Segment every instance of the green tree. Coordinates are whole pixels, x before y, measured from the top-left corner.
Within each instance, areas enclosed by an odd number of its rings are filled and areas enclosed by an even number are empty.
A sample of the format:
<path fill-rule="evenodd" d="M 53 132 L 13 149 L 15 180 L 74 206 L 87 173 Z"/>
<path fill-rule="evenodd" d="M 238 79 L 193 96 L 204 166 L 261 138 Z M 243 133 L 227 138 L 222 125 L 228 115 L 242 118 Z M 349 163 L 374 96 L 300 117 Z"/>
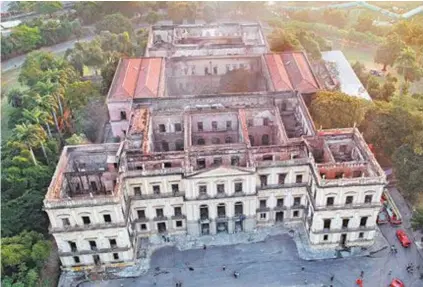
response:
<path fill-rule="evenodd" d="M 396 86 L 397 78 L 393 77 L 388 74 L 386 77 L 386 81 L 385 82 L 381 87 L 379 91 L 379 95 L 377 97 L 378 100 L 391 101 L 389 100 L 393 97 L 396 90 Z"/>
<path fill-rule="evenodd" d="M 323 18 L 326 24 L 327 24 L 335 26 L 339 28 L 344 28 L 346 25 L 348 21 L 346 13 L 344 11 L 332 9 L 326 9 L 323 14 Z"/>
<path fill-rule="evenodd" d="M 99 22 L 95 25 L 98 33 L 102 31 L 109 31 L 112 33 L 117 34 L 125 32 L 127 32 L 130 34 L 134 33 L 133 32 L 133 28 L 131 23 L 129 19 L 124 17 L 122 14 L 116 13 L 118 14 L 114 14 L 105 16 L 103 20 Z"/>
<path fill-rule="evenodd" d="M 62 2 L 58 1 L 48 1 L 50 2 L 43 1 L 39 1 L 41 2 L 36 2 L 35 7 L 35 11 L 41 14 L 47 14 L 51 16 L 53 13 L 63 9 L 63 5 Z"/>
<path fill-rule="evenodd" d="M 378 81 L 375 76 L 368 75 L 366 83 L 366 89 L 368 93 L 371 97 L 373 99 L 378 99 L 378 98 L 380 94 L 380 85 Z"/>
<path fill-rule="evenodd" d="M 417 61 L 416 53 L 412 48 L 408 47 L 405 47 L 401 52 L 396 60 L 396 64 L 397 70 L 400 75 L 403 75 L 405 81 L 409 81 L 411 82 L 418 81 L 421 79 L 423 72 Z"/>
<path fill-rule="evenodd" d="M 413 212 L 413 216 L 411 219 L 411 224 L 413 229 L 416 230 L 423 231 L 423 209 L 419 209 Z"/>
<path fill-rule="evenodd" d="M 355 124 L 359 125 L 364 119 L 366 113 L 369 108 L 369 103 L 365 100 L 356 97 L 352 97 L 343 93 L 339 92 L 320 91 L 311 103 L 310 112 L 317 127 L 321 127 L 325 129 L 330 128 L 342 128 L 351 127 Z"/>
<path fill-rule="evenodd" d="M 79 2 L 76 2 L 74 8 L 79 19 L 81 19 L 84 25 L 89 25 L 101 20 L 104 15 L 102 10 L 101 7 L 101 3 L 103 2 L 87 1 L 83 1 Z"/>
<path fill-rule="evenodd" d="M 274 30 L 270 36 L 270 42 L 271 50 L 274 52 L 279 52 L 292 51 L 301 49 L 301 45 L 299 41 L 297 39 L 295 35 L 283 29 L 279 28 L 275 29 Z"/>
<path fill-rule="evenodd" d="M 43 110 L 39 107 L 37 107 L 31 110 L 25 109 L 24 109 L 22 114 L 25 119 L 27 119 L 30 123 L 39 125 L 42 127 L 44 126 L 49 138 L 52 138 L 52 132 L 51 134 L 50 124 L 53 124 L 52 116 L 47 111 Z"/>
<path fill-rule="evenodd" d="M 34 148 L 41 146 L 44 155 L 47 161 L 48 160 L 44 144 L 46 139 L 46 135 L 43 129 L 38 125 L 28 124 L 20 124 L 15 127 L 14 131 L 14 135 L 16 139 L 25 143 L 27 147 L 31 154 L 34 165 L 38 165 L 37 161 L 34 154 L 33 149 Z"/>
<path fill-rule="evenodd" d="M 84 134 L 73 134 L 72 136 L 65 140 L 68 145 L 80 145 L 87 144 L 91 143 L 89 141 Z"/>
<path fill-rule="evenodd" d="M 319 43 L 313 39 L 315 39 L 314 34 L 313 35 L 305 32 L 306 31 L 300 31 L 297 35 L 297 39 L 298 39 L 301 45 L 306 51 L 309 55 L 310 54 L 313 59 L 317 60 L 321 59 L 321 55 Z"/>
<path fill-rule="evenodd" d="M 159 16 L 156 12 L 152 11 L 150 11 L 146 17 L 146 21 L 151 25 L 155 24 L 159 20 Z"/>
<path fill-rule="evenodd" d="M 196 3 L 194 2 L 170 2 L 169 4 L 168 11 L 168 15 L 171 20 L 176 24 L 181 24 L 185 18 L 190 21 L 191 21 L 195 20 L 196 8 Z"/>
<path fill-rule="evenodd" d="M 363 14 L 359 16 L 356 24 L 354 27 L 355 30 L 359 32 L 364 32 L 371 31 L 373 27 L 373 21 L 372 16 L 371 16 L 367 14 Z"/>
<path fill-rule="evenodd" d="M 38 27 L 31 28 L 26 25 L 20 25 L 12 29 L 12 33 L 11 36 L 17 48 L 18 49 L 23 52 L 29 51 L 33 50 L 37 48 L 41 42 L 41 38 L 40 31 Z"/>
<path fill-rule="evenodd" d="M 376 63 L 383 64 L 383 71 L 386 71 L 387 66 L 393 66 L 396 60 L 400 54 L 402 49 L 404 48 L 404 43 L 403 43 L 398 35 L 394 34 L 387 37 L 386 41 L 381 45 L 380 45 L 376 51 L 375 58 L 374 60 Z"/>
<path fill-rule="evenodd" d="M 100 96 L 98 88 L 90 81 L 85 81 L 83 82 L 77 82 L 73 83 L 66 88 L 65 97 L 68 105 L 72 111 L 78 110 L 86 106 L 88 102 Z"/>

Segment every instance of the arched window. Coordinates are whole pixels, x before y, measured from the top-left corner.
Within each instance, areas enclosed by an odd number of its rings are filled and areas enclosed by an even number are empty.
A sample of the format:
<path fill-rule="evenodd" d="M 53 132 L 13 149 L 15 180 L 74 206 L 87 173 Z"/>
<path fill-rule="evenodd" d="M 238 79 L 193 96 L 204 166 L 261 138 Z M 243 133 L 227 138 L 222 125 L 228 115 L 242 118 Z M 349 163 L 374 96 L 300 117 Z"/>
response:
<path fill-rule="evenodd" d="M 197 144 L 200 145 L 205 145 L 205 140 L 203 138 L 199 138 L 197 141 Z"/>
<path fill-rule="evenodd" d="M 239 216 L 243 214 L 243 206 L 242 202 L 237 202 L 234 204 L 235 210 L 235 216 Z"/>
<path fill-rule="evenodd" d="M 249 135 L 249 139 L 251 146 L 254 146 L 254 137 L 251 135 Z"/>
<path fill-rule="evenodd" d="M 262 145 L 269 145 L 269 136 L 266 134 L 265 133 L 262 137 Z"/>
<path fill-rule="evenodd" d="M 220 144 L 220 139 L 218 138 L 212 138 L 212 144 Z"/>
<path fill-rule="evenodd" d="M 225 143 L 232 143 L 232 138 L 228 136 L 228 137 L 225 138 Z"/>

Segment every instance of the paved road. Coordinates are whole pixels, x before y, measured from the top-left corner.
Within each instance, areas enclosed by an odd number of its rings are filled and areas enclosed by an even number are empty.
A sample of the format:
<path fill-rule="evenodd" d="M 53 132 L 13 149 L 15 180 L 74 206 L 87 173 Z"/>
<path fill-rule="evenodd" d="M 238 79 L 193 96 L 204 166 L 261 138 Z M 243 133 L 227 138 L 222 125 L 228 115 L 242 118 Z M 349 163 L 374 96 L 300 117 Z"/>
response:
<path fill-rule="evenodd" d="M 20 67 L 24 62 L 26 57 L 26 54 L 1 62 L 2 69 L 2 72 L 6 72 Z M 58 54 L 59 53 L 65 52 L 68 48 L 72 48 L 78 40 L 74 39 L 76 40 L 72 40 L 55 45 L 48 47 L 44 47 L 39 49 L 39 50 L 48 51 Z M 83 42 L 84 42 L 92 40 L 95 36 L 93 35 L 81 39 L 78 41 Z"/>
<path fill-rule="evenodd" d="M 407 287 L 423 286 L 423 281 L 419 280 L 417 274 L 411 275 L 405 271 L 405 265 L 410 262 L 423 265 L 416 255 L 415 245 L 408 249 L 400 248 L 394 238 L 389 237 L 398 247 L 398 255 L 390 255 L 388 249 L 369 257 L 333 259 L 321 261 L 303 261 L 298 256 L 295 244 L 289 235 L 279 235 L 270 237 L 264 242 L 249 244 L 242 244 L 229 246 L 209 247 L 205 250 L 201 249 L 180 251 L 173 247 L 167 247 L 160 249 L 153 254 L 151 262 L 151 269 L 146 275 L 136 278 L 122 279 L 80 284 L 84 287 L 93 286 L 154 286 L 152 282 L 156 282 L 157 286 L 175 286 L 176 279 L 182 281 L 184 286 L 202 286 L 206 287 L 231 286 L 304 286 L 307 279 L 307 286 L 322 286 L 322 284 L 330 285 L 330 277 L 334 275 L 333 286 L 355 286 L 355 281 L 363 269 L 364 273 L 364 286 L 387 286 L 393 277 L 402 279 Z M 241 272 L 237 280 L 232 275 L 234 270 Z M 390 225 L 382 228 L 390 234 Z M 221 268 L 224 263 L 227 267 L 225 272 Z M 190 271 L 188 267 L 193 267 L 195 271 Z M 155 270 L 156 266 L 160 268 L 159 272 Z M 392 269 L 392 274 L 388 275 L 390 269 Z M 300 267 L 306 268 L 303 272 Z"/>
<path fill-rule="evenodd" d="M 6 72 L 20 67 L 24 62 L 26 57 L 26 54 L 1 62 L 1 68 L 2 72 Z M 58 54 L 64 52 L 69 48 L 72 48 L 78 40 L 74 39 L 76 40 L 72 40 L 48 47 L 44 47 L 39 49 L 39 50 L 48 51 Z M 80 39 L 79 41 L 82 42 L 90 41 L 95 38 L 96 35 L 92 35 Z M 134 28 L 137 29 L 149 27 L 150 26 L 146 23 L 141 23 Z"/>

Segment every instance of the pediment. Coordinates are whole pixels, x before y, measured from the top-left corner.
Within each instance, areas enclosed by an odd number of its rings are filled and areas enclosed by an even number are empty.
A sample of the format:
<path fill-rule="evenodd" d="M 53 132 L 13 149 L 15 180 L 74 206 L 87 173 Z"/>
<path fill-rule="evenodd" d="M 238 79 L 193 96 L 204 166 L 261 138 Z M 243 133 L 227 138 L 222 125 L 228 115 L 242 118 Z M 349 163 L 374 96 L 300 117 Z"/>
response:
<path fill-rule="evenodd" d="M 199 178 L 214 177 L 235 176 L 239 176 L 252 174 L 253 172 L 246 169 L 235 167 L 217 167 L 215 168 L 202 170 L 187 177 L 192 178 Z"/>

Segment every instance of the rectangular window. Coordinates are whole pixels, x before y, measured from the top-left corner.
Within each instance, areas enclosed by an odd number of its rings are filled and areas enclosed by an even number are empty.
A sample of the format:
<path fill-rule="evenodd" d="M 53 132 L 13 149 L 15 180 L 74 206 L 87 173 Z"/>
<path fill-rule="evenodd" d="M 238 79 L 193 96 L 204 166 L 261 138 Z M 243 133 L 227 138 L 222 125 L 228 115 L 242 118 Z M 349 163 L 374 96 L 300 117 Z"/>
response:
<path fill-rule="evenodd" d="M 93 250 L 97 250 L 96 242 L 94 241 L 89 241 L 90 249 Z"/>
<path fill-rule="evenodd" d="M 116 248 L 117 246 L 117 244 L 116 239 L 109 239 L 109 243 L 111 248 Z"/>
<path fill-rule="evenodd" d="M 207 192 L 207 186 L 205 185 L 200 185 L 199 188 L 199 193 L 202 194 L 206 194 Z"/>
<path fill-rule="evenodd" d="M 293 211 L 293 217 L 295 218 L 299 217 L 299 211 L 297 210 L 295 211 Z"/>
<path fill-rule="evenodd" d="M 166 128 L 164 124 L 159 124 L 159 132 L 163 132 L 162 133 L 166 132 Z"/>
<path fill-rule="evenodd" d="M 134 187 L 133 190 L 135 195 L 141 195 L 141 187 Z"/>
<path fill-rule="evenodd" d="M 163 217 L 164 217 L 163 210 L 162 208 L 157 208 L 156 211 L 156 217 L 160 218 Z"/>
<path fill-rule="evenodd" d="M 62 225 L 65 226 L 70 226 L 70 222 L 68 218 L 63 218 L 61 219 L 62 221 Z"/>
<path fill-rule="evenodd" d="M 234 166 L 238 166 L 239 164 L 239 157 L 237 156 L 232 156 L 231 159 L 231 165 Z"/>
<path fill-rule="evenodd" d="M 266 213 L 261 213 L 260 216 L 261 219 L 266 219 Z"/>
<path fill-rule="evenodd" d="M 114 260 L 118 260 L 119 258 L 119 254 L 117 253 L 113 253 L 113 256 Z"/>
<path fill-rule="evenodd" d="M 356 178 L 361 177 L 362 176 L 362 172 L 360 170 L 357 170 L 353 171 L 353 177 Z"/>
<path fill-rule="evenodd" d="M 239 183 L 236 183 L 234 184 L 235 192 L 242 192 L 243 190 L 243 185 L 240 181 Z"/>
<path fill-rule="evenodd" d="M 140 227 L 140 229 L 144 231 L 147 230 L 147 225 L 145 224 L 141 224 Z"/>
<path fill-rule="evenodd" d="M 282 198 L 278 198 L 277 201 L 277 207 L 283 207 L 284 205 L 284 199 Z"/>
<path fill-rule="evenodd" d="M 138 219 L 144 219 L 146 218 L 145 214 L 145 210 L 137 210 L 137 213 Z"/>
<path fill-rule="evenodd" d="M 331 219 L 324 219 L 324 229 L 330 229 L 331 223 Z"/>
<path fill-rule="evenodd" d="M 326 207 L 327 206 L 333 206 L 334 204 L 334 197 L 327 197 Z"/>
<path fill-rule="evenodd" d="M 365 195 L 365 203 L 371 203 L 372 201 L 372 195 Z"/>
<path fill-rule="evenodd" d="M 172 184 L 171 187 L 173 193 L 178 193 L 179 191 L 179 184 Z"/>
<path fill-rule="evenodd" d="M 253 127 L 254 126 L 254 122 L 253 119 L 248 119 L 247 122 L 247 126 L 249 127 Z"/>
<path fill-rule="evenodd" d="M 204 74 L 206 75 L 210 74 L 209 73 L 208 67 L 205 67 L 204 70 Z"/>
<path fill-rule="evenodd" d="M 267 118 L 263 118 L 263 126 L 268 126 L 269 124 L 269 119 Z"/>
<path fill-rule="evenodd" d="M 360 232 L 358 237 L 361 239 L 364 238 L 364 232 Z"/>
<path fill-rule="evenodd" d="M 206 163 L 205 159 L 197 159 L 197 167 L 200 169 L 202 169 L 206 167 Z"/>
<path fill-rule="evenodd" d="M 97 185 L 95 181 L 92 181 L 90 182 L 92 191 L 97 191 Z"/>
<path fill-rule="evenodd" d="M 349 220 L 350 219 L 343 219 L 342 224 L 342 228 L 344 229 L 348 228 Z"/>
<path fill-rule="evenodd" d="M 267 177 L 269 176 L 265 175 L 260 175 L 260 181 L 261 187 L 267 186 Z"/>
<path fill-rule="evenodd" d="M 232 130 L 232 122 L 230 121 L 226 121 L 226 129 L 228 130 Z"/>
<path fill-rule="evenodd" d="M 294 206 L 298 206 L 301 205 L 301 197 L 294 197 Z"/>
<path fill-rule="evenodd" d="M 353 196 L 347 196 L 346 199 L 345 204 L 348 205 L 353 203 Z"/>
<path fill-rule="evenodd" d="M 174 126 L 175 130 L 175 132 L 181 132 L 182 130 L 181 124 L 180 123 L 176 123 Z"/>
<path fill-rule="evenodd" d="M 160 185 L 153 185 L 153 193 L 156 194 L 160 194 Z"/>
<path fill-rule="evenodd" d="M 84 225 L 89 225 L 91 222 L 89 217 L 87 216 L 82 216 L 82 220 Z"/>
<path fill-rule="evenodd" d="M 112 222 L 111 217 L 111 215 L 109 214 L 105 214 L 103 215 L 104 221 L 104 222 L 109 223 L 111 223 Z"/>
<path fill-rule="evenodd" d="M 122 120 L 126 120 L 127 119 L 126 114 L 126 112 L 125 111 L 121 111 L 120 114 L 120 119 Z"/>
<path fill-rule="evenodd" d="M 203 131 L 203 123 L 201 122 L 197 122 L 197 127 L 198 131 L 201 131 L 199 132 Z"/>
<path fill-rule="evenodd" d="M 218 68 L 216 65 L 214 68 L 213 66 L 213 71 L 214 75 L 217 75 L 218 73 Z"/>
<path fill-rule="evenodd" d="M 179 221 L 176 221 L 176 227 L 181 228 L 179 227 L 183 227 L 182 221 L 181 220 L 177 220 Z"/>
<path fill-rule="evenodd" d="M 80 262 L 80 258 L 78 256 L 74 256 L 73 259 L 75 264 L 79 264 Z"/>
<path fill-rule="evenodd" d="M 283 174 L 279 174 L 278 177 L 278 183 L 281 185 L 285 184 L 286 176 L 288 175 L 285 173 L 281 173 Z"/>
<path fill-rule="evenodd" d="M 181 207 L 174 207 L 174 215 L 177 216 L 181 216 L 182 215 L 182 211 Z"/>
<path fill-rule="evenodd" d="M 360 227 L 365 227 L 366 226 L 368 217 L 362 217 L 360 220 Z"/>
<path fill-rule="evenodd" d="M 301 175 L 296 175 L 296 183 L 302 183 L 303 179 L 303 175 L 299 174 Z"/>
<path fill-rule="evenodd" d="M 323 241 L 327 241 L 328 239 L 328 235 L 324 235 L 323 237 Z"/>
<path fill-rule="evenodd" d="M 215 131 L 218 129 L 218 125 L 217 121 L 212 121 L 212 130 Z"/>
<path fill-rule="evenodd" d="M 164 162 L 164 168 L 171 168 L 172 167 L 172 163 L 170 162 Z M 167 147 L 166 151 L 167 151 L 170 149 Z"/>
<path fill-rule="evenodd" d="M 266 201 L 268 200 L 261 200 L 259 201 L 260 207 L 261 208 L 266 208 Z"/>
<path fill-rule="evenodd" d="M 224 188 L 224 184 L 217 184 L 217 193 L 219 194 L 223 194 L 225 192 Z"/>
<path fill-rule="evenodd" d="M 68 241 L 68 243 L 72 252 L 76 252 L 77 251 L 77 247 L 76 243 L 72 241 Z"/>
<path fill-rule="evenodd" d="M 335 179 L 339 179 L 343 178 L 344 174 L 343 172 L 336 172 L 335 175 Z"/>

